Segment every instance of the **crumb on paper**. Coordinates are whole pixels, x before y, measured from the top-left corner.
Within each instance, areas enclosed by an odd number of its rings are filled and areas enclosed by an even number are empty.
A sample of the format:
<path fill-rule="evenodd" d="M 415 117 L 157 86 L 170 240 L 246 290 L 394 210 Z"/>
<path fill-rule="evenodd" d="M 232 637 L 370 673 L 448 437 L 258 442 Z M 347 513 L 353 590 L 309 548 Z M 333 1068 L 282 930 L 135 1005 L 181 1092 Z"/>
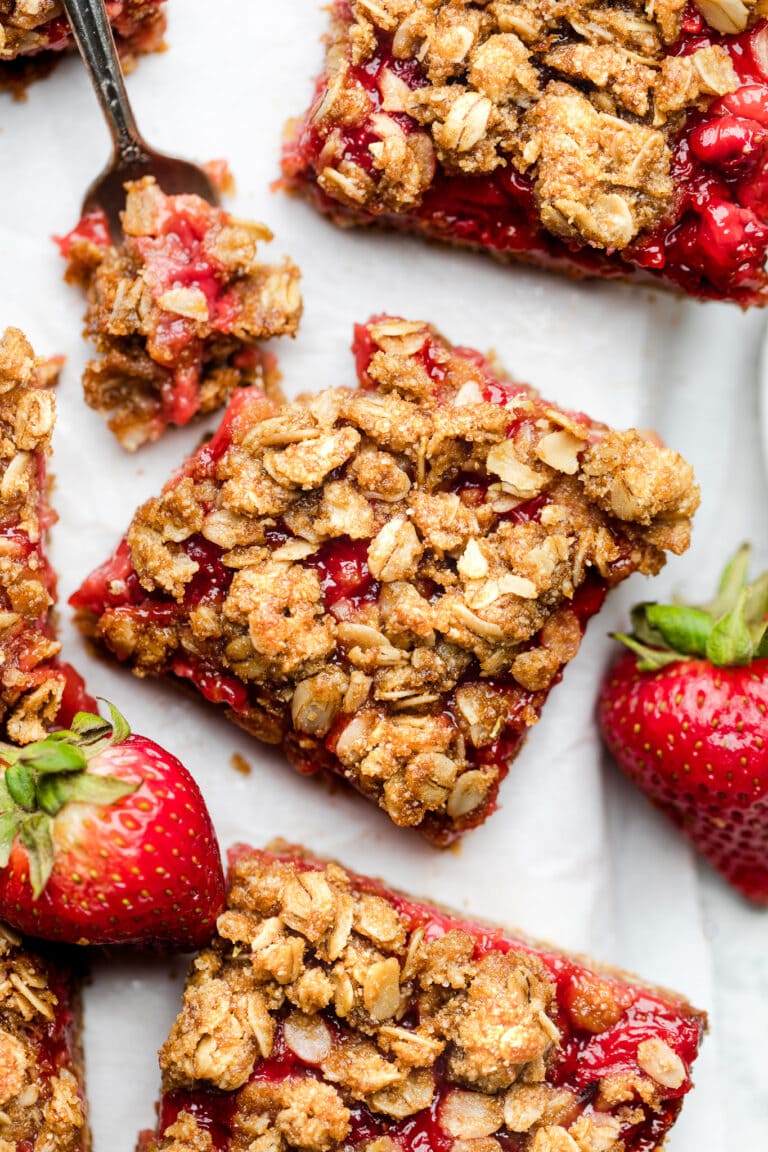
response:
<path fill-rule="evenodd" d="M 252 765 L 245 757 L 238 753 L 233 753 L 230 759 L 231 766 L 235 771 L 244 776 L 249 776 L 252 771 Z"/>
<path fill-rule="evenodd" d="M 223 195 L 231 197 L 236 194 L 236 183 L 234 175 L 227 160 L 218 157 L 203 164 L 203 169 L 217 190 Z"/>

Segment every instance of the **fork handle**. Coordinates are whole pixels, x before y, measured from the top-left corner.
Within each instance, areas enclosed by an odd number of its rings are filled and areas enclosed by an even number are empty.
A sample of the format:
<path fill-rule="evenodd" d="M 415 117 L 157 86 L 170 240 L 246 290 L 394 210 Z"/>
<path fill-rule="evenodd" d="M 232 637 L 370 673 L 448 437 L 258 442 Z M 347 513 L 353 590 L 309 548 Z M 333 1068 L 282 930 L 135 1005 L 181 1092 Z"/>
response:
<path fill-rule="evenodd" d="M 65 11 L 71 25 L 76 43 L 82 56 L 109 127 L 116 155 L 123 162 L 141 161 L 147 157 L 147 147 L 139 132 L 127 94 L 112 31 L 107 14 L 104 0 L 62 0 Z"/>

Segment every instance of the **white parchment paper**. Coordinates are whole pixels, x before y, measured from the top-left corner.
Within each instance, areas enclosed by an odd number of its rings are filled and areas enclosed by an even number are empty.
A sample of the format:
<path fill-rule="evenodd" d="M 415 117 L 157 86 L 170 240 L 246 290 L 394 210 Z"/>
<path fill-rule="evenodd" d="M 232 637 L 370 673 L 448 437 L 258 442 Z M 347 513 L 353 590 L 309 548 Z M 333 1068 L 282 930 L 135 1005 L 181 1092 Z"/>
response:
<path fill-rule="evenodd" d="M 289 253 L 304 269 L 305 318 L 298 340 L 278 348 L 288 393 L 352 381 L 351 325 L 379 310 L 435 321 L 453 341 L 496 350 L 511 370 L 559 402 L 620 425 L 655 426 L 696 464 L 705 499 L 690 555 L 672 563 L 652 588 L 635 579 L 612 596 L 502 790 L 503 809 L 456 852 L 439 853 L 408 833 L 398 832 L 358 797 L 298 777 L 281 761 L 205 707 L 154 683 L 143 683 L 89 656 L 61 607 L 65 654 L 86 673 L 91 689 L 116 701 L 137 730 L 159 740 L 181 757 L 201 782 L 224 847 L 239 839 L 261 844 L 279 834 L 409 889 L 631 968 L 682 991 L 713 1013 L 713 1030 L 697 1066 L 697 1086 L 669 1143 L 671 1152 L 717 1152 L 725 1147 L 757 1152 L 768 1142 L 764 1076 L 753 1072 L 768 1023 L 757 989 L 762 976 L 743 971 L 740 995 L 723 999 L 713 981 L 713 957 L 724 992 L 734 964 L 706 938 L 700 877 L 688 847 L 604 761 L 592 719 L 597 682 L 611 650 L 608 631 L 623 622 L 633 600 L 678 589 L 706 596 L 725 552 L 747 534 L 766 545 L 765 503 L 754 387 L 762 320 L 727 307 L 701 306 L 615 285 L 580 284 L 391 236 L 338 232 L 301 203 L 268 190 L 277 173 L 281 125 L 307 106 L 324 20 L 316 1 L 170 0 L 169 53 L 144 61 L 128 83 L 144 133 L 158 147 L 195 158 L 227 157 L 238 180 L 233 211 L 271 224 L 274 257 Z M 52 540 L 63 600 L 111 550 L 138 502 L 157 491 L 169 472 L 199 440 L 200 426 L 176 432 L 134 458 L 121 453 L 102 421 L 82 403 L 79 376 L 88 350 L 80 337 L 82 305 L 78 292 L 61 283 L 61 262 L 49 236 L 75 223 L 83 190 L 106 158 L 106 134 L 80 62 L 73 59 L 31 90 L 27 103 L 0 102 L 0 323 L 24 327 L 41 353 L 66 353 L 54 465 L 59 522 Z M 86 1046 L 96 1152 L 130 1152 L 139 1128 L 151 1125 L 159 1081 L 155 1053 L 176 1010 L 185 960 L 143 959 L 113 953 L 98 956 L 86 998 Z M 738 953 L 738 934 L 743 928 L 757 957 L 760 924 L 709 878 L 728 917 L 728 957 Z M 229 761 L 237 751 L 253 765 L 249 778 L 235 773 Z M 738 1116 L 729 1108 L 734 1080 L 740 1085 Z M 721 1023 L 719 1003 L 736 1012 Z"/>

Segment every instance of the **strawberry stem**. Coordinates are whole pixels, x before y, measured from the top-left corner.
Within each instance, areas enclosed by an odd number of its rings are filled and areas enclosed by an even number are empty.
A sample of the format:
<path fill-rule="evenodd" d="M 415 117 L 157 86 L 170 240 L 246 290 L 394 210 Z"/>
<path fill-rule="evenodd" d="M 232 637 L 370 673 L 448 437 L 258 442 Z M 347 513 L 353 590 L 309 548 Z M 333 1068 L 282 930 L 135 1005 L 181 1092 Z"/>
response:
<path fill-rule="evenodd" d="M 26 766 L 17 763 L 9 767 L 5 778 L 8 791 L 15 802 L 21 809 L 30 812 L 34 810 L 36 801 L 34 776 Z"/>
<path fill-rule="evenodd" d="M 737 551 L 726 566 L 721 576 L 716 597 L 706 609 L 713 619 L 718 619 L 727 614 L 735 607 L 741 590 L 746 586 L 751 558 L 751 546 L 745 542 Z"/>
<path fill-rule="evenodd" d="M 637 665 L 638 669 L 645 671 L 657 670 L 670 664 L 678 662 L 680 658 L 677 654 L 650 647 L 640 642 L 630 635 L 613 632 L 612 637 L 622 643 L 632 651 L 640 658 Z"/>
<path fill-rule="evenodd" d="M 648 604 L 646 611 L 646 617 L 649 623 L 672 650 L 688 655 L 697 654 L 704 650 L 714 626 L 714 620 L 704 610 L 678 605 Z"/>
<path fill-rule="evenodd" d="M 48 776 L 41 779 L 37 785 L 37 804 L 44 812 L 54 817 L 66 802 L 64 795 L 64 782 L 61 776 Z"/>
<path fill-rule="evenodd" d="M 59 738 L 40 741 L 25 747 L 18 753 L 18 764 L 30 764 L 37 773 L 42 775 L 81 770 L 86 767 L 87 761 L 83 751 L 74 744 L 65 743 L 58 732 L 54 736 Z"/>
<path fill-rule="evenodd" d="M 615 637 L 639 657 L 638 668 L 643 671 L 655 670 L 678 661 L 705 659 L 717 667 L 747 666 L 757 659 L 768 658 L 768 573 L 761 574 L 752 584 L 747 584 L 751 554 L 751 547 L 744 543 L 729 561 L 720 580 L 716 598 L 706 605 L 694 606 L 678 603 L 672 604 L 642 603 L 632 611 L 633 633 L 628 636 L 620 633 Z"/>
<path fill-rule="evenodd" d="M 719 620 L 712 629 L 706 643 L 705 653 L 708 660 L 716 666 L 749 665 L 754 657 L 754 647 L 752 637 L 746 622 L 744 614 L 747 597 L 747 589 L 743 588 L 733 609 Z"/>
<path fill-rule="evenodd" d="M 35 901 L 41 895 L 47 883 L 53 868 L 55 855 L 52 834 L 53 820 L 44 813 L 38 813 L 28 816 L 20 825 L 19 834 L 22 842 L 28 852 L 30 881 Z"/>
<path fill-rule="evenodd" d="M 7 868 L 14 843 L 18 838 L 26 850 L 33 896 L 36 900 L 44 890 L 54 865 L 53 825 L 55 816 L 69 803 L 109 806 L 134 793 L 143 783 L 88 772 L 89 762 L 108 749 L 124 742 L 130 734 L 130 728 L 121 713 L 106 701 L 111 720 L 84 711 L 75 715 L 70 729 L 54 731 L 43 739 L 21 748 L 0 742 L 0 868 Z"/>

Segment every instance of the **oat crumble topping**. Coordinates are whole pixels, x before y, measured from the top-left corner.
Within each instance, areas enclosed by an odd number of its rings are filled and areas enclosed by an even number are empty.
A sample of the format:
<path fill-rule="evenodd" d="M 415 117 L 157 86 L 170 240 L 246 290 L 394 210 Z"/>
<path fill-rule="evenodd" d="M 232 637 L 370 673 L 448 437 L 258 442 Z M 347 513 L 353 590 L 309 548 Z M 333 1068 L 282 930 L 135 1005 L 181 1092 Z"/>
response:
<path fill-rule="evenodd" d="M 399 825 L 417 826 L 442 843 L 488 816 L 506 767 L 565 665 L 577 652 L 586 618 L 598 609 L 603 591 L 634 571 L 657 573 L 666 551 L 684 552 L 699 494 L 690 468 L 677 454 L 634 432 L 617 432 L 551 406 L 531 389 L 500 377 L 477 353 L 453 348 L 426 324 L 387 317 L 358 329 L 357 348 L 363 388 L 334 388 L 280 408 L 255 392 L 237 397 L 213 443 L 188 461 L 159 497 L 139 508 L 118 554 L 73 597 L 84 627 L 139 675 L 167 673 L 194 681 L 208 698 L 229 703 L 234 718 L 267 742 L 282 744 L 301 771 L 335 770 L 373 800 Z"/>
<path fill-rule="evenodd" d="M 329 1152 L 342 1147 L 373 1152 L 402 1152 L 413 1147 L 452 1147 L 455 1152 L 500 1152 L 512 1136 L 519 1152 L 632 1152 L 654 1118 L 656 1140 L 641 1143 L 644 1149 L 656 1148 L 675 1116 L 704 1021 L 681 999 L 646 988 L 621 972 L 599 975 L 578 962 L 388 892 L 383 886 L 279 843 L 268 853 L 238 847 L 233 854 L 228 907 L 219 919 L 217 939 L 192 964 L 180 1013 L 160 1054 L 164 1096 L 158 1135 L 145 1134 L 140 1146 L 148 1152 L 210 1152 L 207 1118 L 216 1118 L 217 1147 L 232 1152 Z M 636 1071 L 603 1075 L 600 1037 L 623 1025 L 638 1034 Z M 583 1030 L 590 1003 L 600 1014 L 611 997 L 618 1007 L 609 1022 Z M 584 1054 L 585 1080 L 560 1070 L 576 1051 Z M 570 986 L 580 981 L 580 1018 L 569 1015 Z M 624 1063 L 632 1063 L 632 1040 L 628 1040 Z M 608 1088 L 600 1108 L 590 1100 Z M 225 1108 L 219 1093 L 231 1094 Z"/>
<path fill-rule="evenodd" d="M 768 79 L 768 18 L 754 0 L 481 0 L 334 0 L 325 63 L 308 112 L 287 124 L 281 160 L 285 189 L 301 195 L 340 226 L 388 227 L 579 277 L 623 278 L 701 297 L 762 306 L 768 298 L 768 143 L 764 130 Z"/>
<path fill-rule="evenodd" d="M 0 1152 L 28 1149 L 32 1152 L 85 1152 L 90 1146 L 84 1103 L 79 1082 L 81 1055 L 70 1046 L 66 1052 L 73 1065 L 58 1060 L 55 1073 L 51 1069 L 50 1044 L 63 1042 L 62 1027 L 68 1028 L 75 1043 L 75 1020 L 65 1026 L 56 1018 L 63 1011 L 59 998 L 51 985 L 54 969 L 49 961 L 31 951 L 13 931 L 0 923 Z M 59 978 L 57 985 L 63 993 L 68 986 Z"/>
<path fill-rule="evenodd" d="M 298 268 L 287 259 L 275 266 L 261 262 L 257 246 L 273 237 L 264 225 L 237 219 L 194 196 L 166 196 L 151 176 L 128 185 L 121 244 L 113 246 L 103 216 L 91 213 L 60 245 L 69 262 L 67 278 L 87 289 L 86 333 L 96 345 L 98 357 L 89 362 L 83 380 L 86 403 L 109 418 L 109 426 L 128 451 L 159 437 L 170 422 L 180 424 L 222 406 L 236 387 L 256 383 L 270 391 L 278 379 L 270 358 L 260 352 L 260 344 L 271 337 L 295 334 L 302 310 Z"/>
<path fill-rule="evenodd" d="M 48 455 L 55 418 L 55 398 L 49 386 L 55 383 L 61 364 L 39 360 L 21 331 L 9 327 L 0 339 L 0 731 L 13 743 L 27 743 L 41 738 L 57 715 L 66 683 L 54 662 L 61 648 L 48 623 L 54 579 L 43 554 L 43 537 L 52 517 L 46 501 L 45 459 Z"/>
<path fill-rule="evenodd" d="M 405 213 L 418 207 L 432 183 L 437 163 L 449 174 L 481 175 L 506 167 L 532 178 L 541 224 L 550 234 L 610 251 L 625 249 L 638 234 L 659 224 L 676 206 L 669 145 L 681 128 L 685 114 L 735 90 L 740 82 L 724 47 L 708 45 L 681 57 L 668 52 L 680 34 L 685 7 L 683 0 L 622 4 L 601 0 L 591 4 L 566 0 L 351 0 L 334 8 L 325 80 L 308 122 L 325 140 L 317 165 L 318 187 L 347 207 L 381 213 Z M 739 32 L 757 19 L 757 5 L 701 0 L 699 10 L 714 29 Z M 366 161 L 351 158 L 339 128 L 365 124 L 371 136 Z M 373 95 L 362 82 L 362 71 L 383 52 L 387 59 Z"/>

